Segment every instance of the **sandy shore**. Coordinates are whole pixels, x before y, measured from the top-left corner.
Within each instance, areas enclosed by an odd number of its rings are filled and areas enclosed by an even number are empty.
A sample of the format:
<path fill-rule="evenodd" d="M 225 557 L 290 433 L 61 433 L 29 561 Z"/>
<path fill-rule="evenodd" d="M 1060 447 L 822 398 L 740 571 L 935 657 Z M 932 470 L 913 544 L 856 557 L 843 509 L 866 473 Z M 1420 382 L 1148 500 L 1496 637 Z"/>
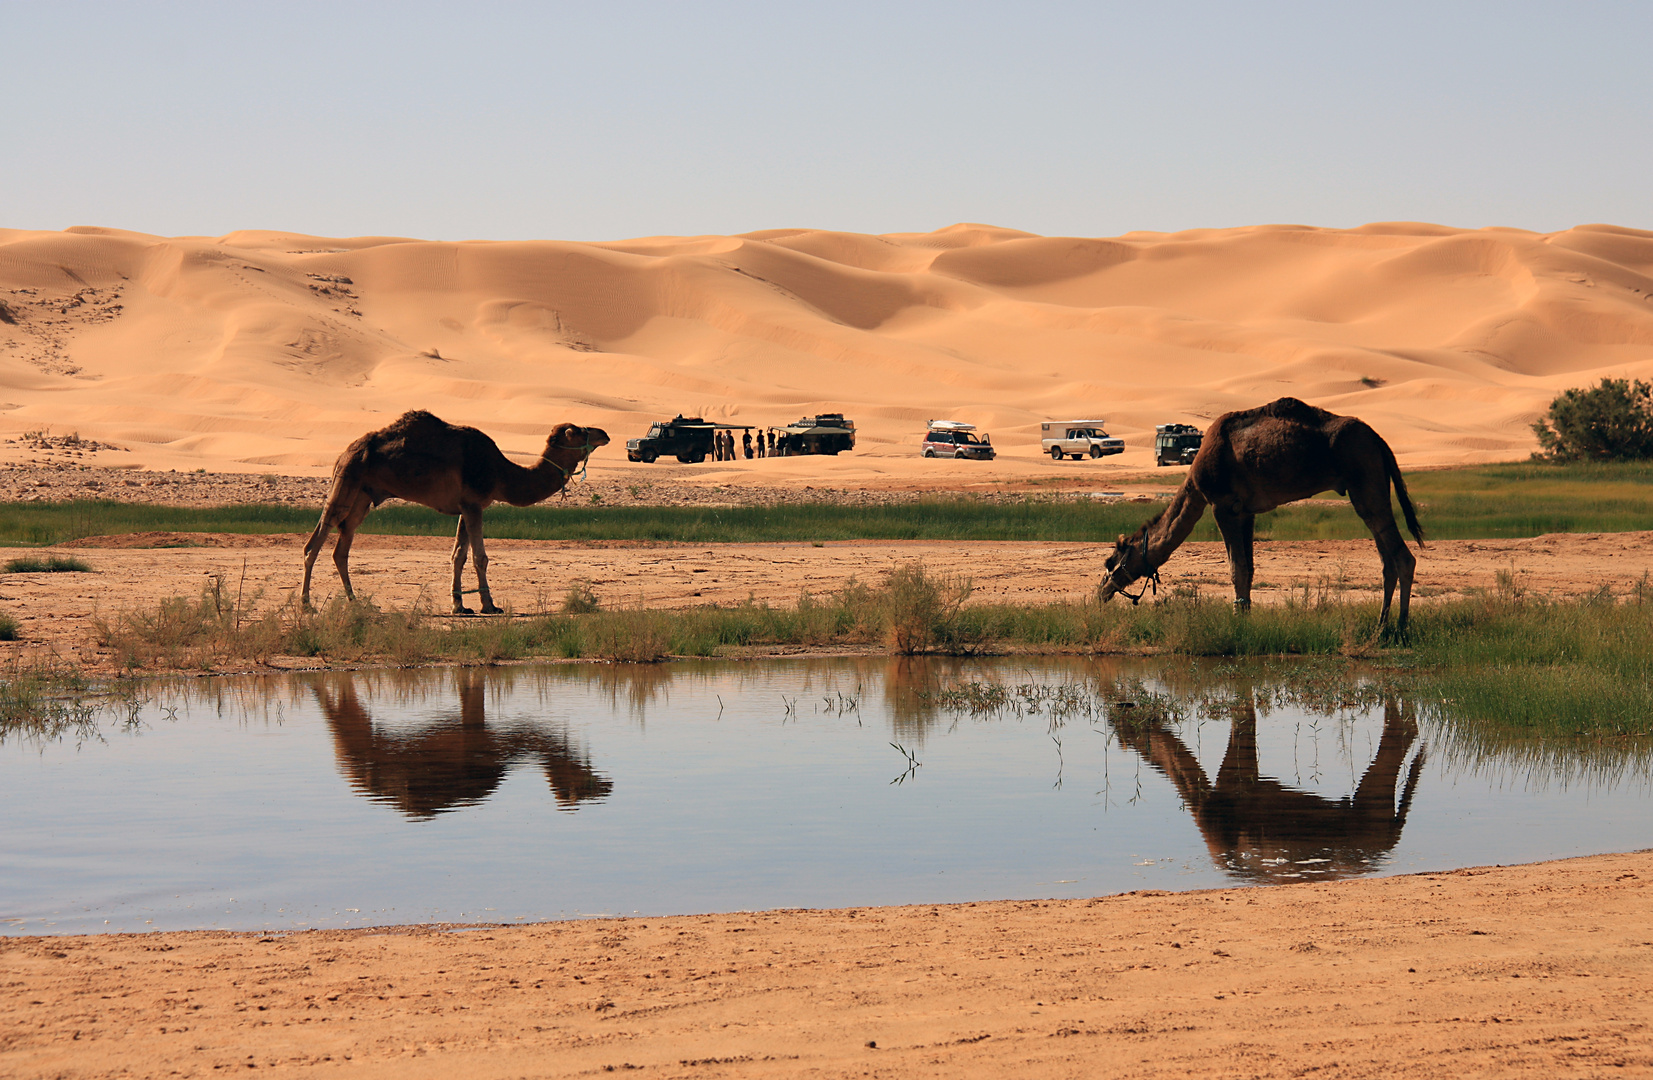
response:
<path fill-rule="evenodd" d="M 1214 1077 L 1653 1076 L 1653 853 L 1641 853 L 1373 880 L 1170 894 L 1141 892 L 1090 900 L 727 914 L 480 928 L 419 927 L 265 935 L 210 932 L 0 940 L 0 1074 L 35 1077 L 267 1075 L 420 1077 L 585 1076 L 613 1071 L 662 1076 Z"/>
<path fill-rule="evenodd" d="M 899 564 L 917 559 L 934 573 L 967 576 L 975 583 L 971 602 L 1047 603 L 1091 596 L 1110 545 L 1085 543 L 891 541 L 702 545 L 490 540 L 490 579 L 497 599 L 522 613 L 556 609 L 573 581 L 587 580 L 604 604 L 675 608 L 754 601 L 790 607 L 802 591 L 828 595 L 853 577 L 872 583 Z M 52 551 L 80 556 L 95 573 L 11 574 L 0 579 L 0 605 L 20 620 L 20 641 L 0 643 L 0 663 L 9 657 L 57 656 L 92 670 L 108 670 L 114 654 L 98 645 L 93 617 L 111 618 L 123 610 L 152 611 L 166 596 L 195 596 L 217 575 L 227 591 L 271 605 L 287 602 L 302 573 L 301 535 L 150 534 L 89 538 Z M 1592 594 L 1604 585 L 1621 597 L 1633 593 L 1653 558 L 1653 532 L 1554 535 L 1523 539 L 1432 542 L 1420 552 L 1415 600 L 1419 603 L 1496 588 L 1502 573 L 1535 595 Z M 1268 542 L 1257 545 L 1257 603 L 1274 603 L 1329 589 L 1352 599 L 1376 598 L 1382 571 L 1372 542 L 1350 540 Z M 357 589 L 385 606 L 408 607 L 420 602 L 444 611 L 451 583 L 450 540 L 362 535 L 352 551 L 352 573 Z M 1194 589 L 1218 602 L 1232 598 L 1225 553 L 1219 542 L 1186 543 L 1163 569 L 1161 590 Z M 329 554 L 317 563 L 315 599 L 323 603 L 339 589 Z"/>

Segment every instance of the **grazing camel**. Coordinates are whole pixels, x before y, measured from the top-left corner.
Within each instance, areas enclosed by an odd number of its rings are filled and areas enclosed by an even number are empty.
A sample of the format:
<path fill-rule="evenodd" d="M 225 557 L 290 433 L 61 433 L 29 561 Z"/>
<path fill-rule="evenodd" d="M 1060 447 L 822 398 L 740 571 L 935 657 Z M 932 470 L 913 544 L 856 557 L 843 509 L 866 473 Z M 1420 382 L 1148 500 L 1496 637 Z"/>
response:
<path fill-rule="evenodd" d="M 473 553 L 483 614 L 502 611 L 493 603 L 486 576 L 487 561 L 481 524 L 482 510 L 499 501 L 520 507 L 535 504 L 564 488 L 574 472 L 582 467 L 593 450 L 610 442 L 602 429 L 563 423 L 553 429 L 540 460 L 528 468 L 509 461 L 491 439 L 475 428 L 451 425 L 425 411 L 409 411 L 390 425 L 356 439 L 335 463 L 332 488 L 320 520 L 306 544 L 301 601 L 308 607 L 313 564 L 333 527 L 340 532 L 333 557 L 347 597 L 355 599 L 348 570 L 349 551 L 356 531 L 370 510 L 390 498 L 401 498 L 459 518 L 453 555 L 452 601 L 454 614 L 471 614 L 462 602 L 461 573 L 469 553 Z"/>
<path fill-rule="evenodd" d="M 1262 883 L 1301 880 L 1306 872 L 1326 880 L 1370 873 L 1385 862 L 1401 837 L 1425 759 L 1422 748 L 1403 772 L 1407 757 L 1420 732 L 1410 709 L 1392 700 L 1385 703 L 1384 724 L 1378 747 L 1352 795 L 1334 800 L 1287 786 L 1259 772 L 1256 707 L 1249 700 L 1233 718 L 1228 745 L 1214 782 L 1172 728 L 1160 720 L 1109 720 L 1117 738 L 1173 783 L 1184 806 L 1189 809 L 1216 865 L 1234 875 Z"/>
<path fill-rule="evenodd" d="M 1124 589 L 1141 578 L 1157 583 L 1158 570 L 1193 529 L 1209 503 L 1226 544 L 1238 610 L 1249 608 L 1253 571 L 1254 516 L 1328 490 L 1345 495 L 1374 536 L 1383 565 L 1384 597 L 1379 623 L 1386 624 L 1397 582 L 1400 588 L 1397 630 L 1405 630 L 1416 561 L 1398 530 L 1390 503 L 1390 480 L 1412 535 L 1422 547 L 1423 535 L 1392 450 L 1374 430 L 1357 418 L 1337 415 L 1288 397 L 1255 409 L 1224 414 L 1211 423 L 1185 481 L 1167 508 L 1128 537 L 1120 536 L 1107 562 L 1100 594 L 1104 602 L 1118 592 L 1135 601 Z"/>

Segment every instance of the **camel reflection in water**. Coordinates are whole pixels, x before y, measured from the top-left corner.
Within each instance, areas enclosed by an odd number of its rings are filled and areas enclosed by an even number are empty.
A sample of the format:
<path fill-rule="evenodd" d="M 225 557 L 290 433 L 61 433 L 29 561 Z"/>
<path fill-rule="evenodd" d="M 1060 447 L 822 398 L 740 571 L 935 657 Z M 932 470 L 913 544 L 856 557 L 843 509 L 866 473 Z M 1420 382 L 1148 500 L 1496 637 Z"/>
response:
<path fill-rule="evenodd" d="M 1249 694 L 1234 712 L 1227 748 L 1214 782 L 1171 727 L 1159 719 L 1109 721 L 1118 739 L 1171 781 L 1190 810 L 1216 865 L 1236 876 L 1262 883 L 1359 876 L 1377 869 L 1400 840 L 1425 756 L 1422 747 L 1400 781 L 1408 753 L 1418 738 L 1418 726 L 1410 710 L 1391 700 L 1385 704 L 1383 729 L 1375 755 L 1352 795 L 1335 800 L 1287 786 L 1260 773 L 1256 733 L 1257 713 Z"/>
<path fill-rule="evenodd" d="M 315 682 L 312 687 L 332 734 L 338 763 L 352 787 L 374 800 L 389 803 L 408 816 L 419 820 L 484 801 L 496 790 L 511 767 L 520 762 L 537 762 L 545 773 L 560 810 L 574 810 L 582 802 L 600 800 L 612 791 L 612 781 L 593 770 L 587 757 L 575 749 L 565 734 L 520 721 L 490 726 L 485 717 L 485 676 L 473 668 L 457 672 L 459 714 L 420 724 L 377 725 L 358 697 L 355 678 L 348 676 Z"/>

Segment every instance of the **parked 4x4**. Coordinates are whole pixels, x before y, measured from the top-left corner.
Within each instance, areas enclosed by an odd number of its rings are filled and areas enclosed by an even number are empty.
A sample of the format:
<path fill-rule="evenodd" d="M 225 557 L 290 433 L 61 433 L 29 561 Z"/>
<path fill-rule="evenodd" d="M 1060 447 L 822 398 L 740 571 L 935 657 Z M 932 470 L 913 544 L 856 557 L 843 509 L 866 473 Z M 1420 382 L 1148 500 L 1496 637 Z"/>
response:
<path fill-rule="evenodd" d="M 1198 454 L 1202 441 L 1202 434 L 1199 428 L 1191 424 L 1174 423 L 1156 426 L 1155 451 L 1156 466 L 1190 464 Z"/>
<path fill-rule="evenodd" d="M 650 463 L 662 456 L 675 455 L 681 463 L 702 463 L 713 450 L 713 435 L 717 426 L 700 417 L 688 418 L 679 415 L 666 422 L 655 422 L 644 437 L 627 440 L 627 456 L 629 460 Z"/>
<path fill-rule="evenodd" d="M 984 460 L 992 460 L 996 455 L 988 436 L 976 436 L 974 424 L 950 421 L 930 421 L 920 454 L 925 458 L 944 457 Z"/>
<path fill-rule="evenodd" d="M 854 449 L 856 435 L 854 422 L 845 418 L 840 412 L 801 417 L 796 423 L 771 429 L 778 436 L 776 450 L 782 456 L 818 454 L 833 455 Z"/>
<path fill-rule="evenodd" d="M 1066 420 L 1041 422 L 1041 449 L 1058 462 L 1067 456 L 1077 459 L 1087 456 L 1094 458 L 1123 453 L 1125 448 L 1123 439 L 1109 436 L 1100 420 Z"/>

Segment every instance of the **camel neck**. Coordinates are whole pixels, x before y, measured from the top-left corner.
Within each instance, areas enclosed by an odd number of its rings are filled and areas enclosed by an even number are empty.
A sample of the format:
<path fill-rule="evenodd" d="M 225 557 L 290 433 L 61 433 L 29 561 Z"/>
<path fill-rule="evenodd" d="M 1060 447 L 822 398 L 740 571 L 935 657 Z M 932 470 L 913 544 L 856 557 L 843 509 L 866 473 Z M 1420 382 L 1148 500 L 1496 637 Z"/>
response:
<path fill-rule="evenodd" d="M 1189 536 L 1205 510 L 1207 502 L 1204 496 L 1186 479 L 1164 512 L 1145 527 L 1144 541 L 1146 560 L 1150 567 L 1156 569 L 1167 561 L 1171 555 Z"/>
<path fill-rule="evenodd" d="M 531 505 L 540 502 L 564 488 L 585 457 L 585 451 L 557 448 L 547 450 L 532 467 L 513 466 L 502 476 L 498 494 L 499 500 L 518 506 Z"/>

